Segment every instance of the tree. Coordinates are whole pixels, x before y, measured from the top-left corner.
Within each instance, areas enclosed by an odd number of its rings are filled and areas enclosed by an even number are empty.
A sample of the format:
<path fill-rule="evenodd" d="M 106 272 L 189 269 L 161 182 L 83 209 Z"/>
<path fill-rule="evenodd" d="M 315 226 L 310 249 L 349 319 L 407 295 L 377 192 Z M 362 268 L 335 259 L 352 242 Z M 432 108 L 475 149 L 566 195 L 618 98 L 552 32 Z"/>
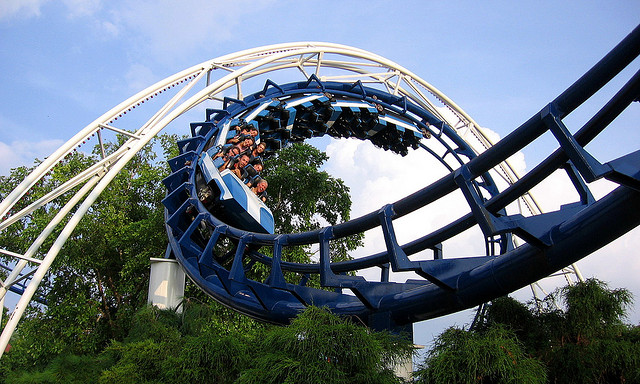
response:
<path fill-rule="evenodd" d="M 264 337 L 258 341 L 250 369 L 243 372 L 237 383 L 242 384 L 259 383 L 263 384 L 298 383 L 308 384 L 319 383 L 401 383 L 392 371 L 393 365 L 411 356 L 414 350 L 411 342 L 400 336 L 395 336 L 385 332 L 374 332 L 364 327 L 340 318 L 321 308 L 309 307 L 286 327 L 275 327 L 268 329 Z"/>
<path fill-rule="evenodd" d="M 15 384 L 56 384 L 60 383 L 73 384 L 96 383 L 103 369 L 109 366 L 108 360 L 87 355 L 82 356 L 61 354 L 55 357 L 43 371 L 25 371 L 11 372 L 8 378 L 3 382 Z"/>
<path fill-rule="evenodd" d="M 593 279 L 584 282 L 560 288 L 545 299 L 542 306 L 527 306 L 507 297 L 496 299 L 490 305 L 485 316 L 473 331 L 450 329 L 440 335 L 425 361 L 419 377 L 423 383 L 442 382 L 442 378 L 457 382 L 507 382 L 524 380 L 513 370 L 505 370 L 509 360 L 503 360 L 505 351 L 509 351 L 515 363 L 512 368 L 528 367 L 527 378 L 534 374 L 543 379 L 544 373 L 534 373 L 543 366 L 550 383 L 587 383 L 640 382 L 640 327 L 623 324 L 632 301 L 631 294 L 625 289 L 610 290 L 604 282 Z M 519 362 L 523 356 L 536 361 L 524 364 Z M 478 375 L 465 375 L 471 369 L 475 372 L 486 372 Z M 558 309 L 555 305 L 556 301 L 562 303 L 564 308 Z M 494 376 L 485 374 L 492 372 Z"/>
<path fill-rule="evenodd" d="M 235 312 L 229 310 L 216 303 L 200 303 L 191 301 L 186 304 L 183 312 L 179 314 L 170 310 L 160 310 L 154 307 L 144 308 L 137 313 L 128 337 L 123 342 L 115 342 L 106 349 L 102 355 L 114 363 L 102 372 L 99 379 L 101 383 L 182 383 L 186 382 L 209 383 L 233 383 L 251 359 L 251 345 L 265 326 Z"/>
<path fill-rule="evenodd" d="M 556 308 L 555 303 L 549 299 L 543 304 L 546 304 L 543 311 L 538 310 L 538 307 L 532 308 L 508 296 L 504 296 L 493 300 L 487 308 L 485 317 L 479 323 L 475 330 L 480 333 L 483 333 L 494 327 L 503 327 L 512 332 L 522 344 L 525 350 L 529 353 L 533 351 L 540 351 L 548 347 L 549 341 L 562 324 L 561 311 Z"/>
<path fill-rule="evenodd" d="M 291 233 L 308 231 L 318 229 L 324 224 L 334 224 L 350 220 L 351 202 L 348 188 L 341 179 L 334 178 L 325 171 L 320 170 L 329 157 L 325 153 L 306 143 L 297 143 L 275 153 L 276 155 L 266 160 L 263 175 L 269 182 L 269 191 L 270 197 L 268 203 L 274 215 L 276 226 L 276 231 L 280 233 Z M 362 235 L 356 235 L 332 243 L 331 257 L 333 261 L 340 261 L 348 259 L 348 252 L 355 249 L 362 244 Z M 308 262 L 311 254 L 307 248 L 296 253 L 290 252 L 284 256 L 291 261 Z"/>
<path fill-rule="evenodd" d="M 320 226 L 320 218 L 331 224 L 348 220 L 351 206 L 351 201 L 349 195 L 349 189 L 342 180 L 333 178 L 327 172 L 319 170 L 328 159 L 328 155 L 310 145 L 303 143 L 296 143 L 280 151 L 266 160 L 263 175 L 269 182 L 269 205 L 274 214 L 279 232 L 289 233 L 306 231 L 316 229 Z"/>
<path fill-rule="evenodd" d="M 98 355 L 59 355 L 42 370 L 10 372 L 5 383 L 163 383 L 168 384 L 190 382 L 219 384 L 232 383 L 401 383 L 390 369 L 394 362 L 411 356 L 413 347 L 408 340 L 385 333 L 372 332 L 364 327 L 339 318 L 325 310 L 311 307 L 304 312 L 288 327 L 261 324 L 216 304 L 189 301 L 181 313 L 146 306 L 135 314 L 129 334 L 123 341 L 115 341 Z"/>
<path fill-rule="evenodd" d="M 19 370 L 8 373 L 5 382 L 10 383 L 179 383 L 190 382 L 231 384 L 248 364 L 253 338 L 261 332 L 263 325 L 227 309 L 216 303 L 201 303 L 189 301 L 182 313 L 145 306 L 134 314 L 128 336 L 120 341 L 113 341 L 101 354 L 85 355 L 59 354 L 43 370 L 29 371 Z"/>
<path fill-rule="evenodd" d="M 46 306 L 34 305 L 27 311 L 12 342 L 12 352 L 3 357 L 3 365 L 23 368 L 43 367 L 59 354 L 82 354 L 99 352 L 113 339 L 122 339 L 127 333 L 131 319 L 136 310 L 145 305 L 148 286 L 149 258 L 163 255 L 166 245 L 161 201 L 165 193 L 160 181 L 168 171 L 164 162 L 159 163 L 151 144 L 146 147 L 131 160 L 85 215 L 57 257 L 38 293 L 47 302 Z M 5 248 L 24 253 L 61 205 L 72 195 L 73 191 L 32 213 L 0 234 L 0 242 Z M 75 152 L 53 169 L 50 175 L 32 189 L 20 206 L 27 205 L 60 185 L 95 161 L 98 155 L 97 150 L 92 154 Z M 0 188 L 5 195 L 30 171 L 23 167 L 13 170 L 9 176 L 0 176 Z M 60 224 L 41 249 L 47 250 L 62 229 Z M 172 138 L 163 137 L 153 143 L 162 142 L 166 145 Z M 106 144 L 107 152 L 115 150 L 117 146 Z"/>
<path fill-rule="evenodd" d="M 18 373 L 28 370 L 44 374 L 57 375 L 56 367 L 70 366 L 66 358 L 108 356 L 107 361 L 116 361 L 105 374 L 116 375 L 136 366 L 129 359 L 150 358 L 159 341 L 133 335 L 141 329 L 135 324 L 142 317 L 135 312 L 145 307 L 149 272 L 149 258 L 163 255 L 166 245 L 162 200 L 166 192 L 160 180 L 168 174 L 168 167 L 153 149 L 161 145 L 167 159 L 176 155 L 175 136 L 161 136 L 136 155 L 105 191 L 83 218 L 51 268 L 45 284 L 37 293 L 47 299 L 47 305 L 33 305 L 22 320 L 12 341 L 12 351 L 4 355 L 1 366 L 5 377 L 31 379 Z M 270 188 L 277 190 L 269 204 L 276 204 L 275 213 L 284 208 L 284 216 L 275 215 L 282 231 L 306 230 L 317 227 L 322 219 L 332 223 L 349 218 L 350 204 L 348 189 L 342 182 L 319 170 L 327 155 L 309 146 L 299 145 L 284 150 L 268 162 Z M 0 233 L 0 242 L 4 247 L 23 253 L 65 200 L 63 198 L 51 203 Z M 97 149 L 91 154 L 75 152 L 53 169 L 52 173 L 32 189 L 19 208 L 41 197 L 96 160 L 99 155 Z M 232 331 L 242 320 L 216 308 L 206 321 L 219 324 L 219 328 L 199 326 L 205 337 Z M 13 169 L 9 176 L 0 176 L 0 195 L 7 195 L 30 171 L 27 167 Z M 205 345 L 223 352 L 230 349 L 210 345 L 194 333 L 181 330 L 174 339 L 191 346 Z M 186 292 L 188 298 L 209 302 L 202 292 L 191 287 Z M 359 241 L 350 239 L 342 249 L 343 256 Z M 41 249 L 47 249 L 62 228 L 58 228 Z M 197 359 L 223 361 L 209 354 L 201 354 Z M 297 261 L 309 262 L 309 252 L 305 250 Z M 298 180 L 313 180 L 313 183 L 287 181 L 285 177 L 294 177 Z M 106 144 L 107 152 L 115 150 L 120 145 Z M 171 340 L 163 340 L 160 349 L 168 347 Z M 309 212 L 317 208 L 320 213 L 316 216 Z M 296 171 L 303 172 L 303 177 L 296 176 Z M 128 334 L 130 342 L 123 345 Z M 218 304 L 207 304 L 213 308 Z"/>
<path fill-rule="evenodd" d="M 436 338 L 433 348 L 428 353 L 422 366 L 416 373 L 416 383 L 546 383 L 546 374 L 543 364 L 539 361 L 528 356 L 514 333 L 505 327 L 494 326 L 489 328 L 484 332 L 470 332 L 463 329 L 450 328 Z"/>
<path fill-rule="evenodd" d="M 632 327 L 623 323 L 632 300 L 631 293 L 625 289 L 609 289 L 606 283 L 590 278 L 586 282 L 563 288 L 556 293 L 562 300 L 566 308 L 560 315 L 563 321 L 552 339 L 548 348 L 542 351 L 541 356 L 548 364 L 550 379 L 560 383 L 585 383 L 640 382 L 640 326 Z"/>

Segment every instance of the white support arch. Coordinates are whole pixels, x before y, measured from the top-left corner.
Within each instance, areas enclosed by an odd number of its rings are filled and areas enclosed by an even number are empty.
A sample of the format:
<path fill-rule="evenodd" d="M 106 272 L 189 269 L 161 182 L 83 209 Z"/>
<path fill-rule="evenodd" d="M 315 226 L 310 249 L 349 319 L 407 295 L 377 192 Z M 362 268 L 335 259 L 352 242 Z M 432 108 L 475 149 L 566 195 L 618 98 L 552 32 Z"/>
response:
<path fill-rule="evenodd" d="M 170 76 L 139 92 L 117 105 L 85 127 L 38 165 L 0 204 L 0 232 L 76 187 L 81 187 L 56 215 L 24 254 L 10 250 L 0 243 L 0 253 L 6 256 L 15 256 L 16 262 L 0 287 L 0 302 L 4 301 L 5 296 L 10 286 L 26 274 L 30 274 L 30 281 L 13 310 L 0 338 L 0 357 L 4 351 L 22 315 L 52 263 L 82 217 L 127 162 L 169 124 L 184 113 L 204 103 L 219 102 L 226 91 L 235 88 L 235 98 L 242 99 L 242 86 L 247 82 L 284 71 L 292 70 L 302 77 L 298 81 L 307 80 L 312 73 L 322 81 L 362 82 L 379 86 L 391 93 L 403 96 L 431 112 L 458 130 L 467 130 L 478 143 L 479 152 L 489 148 L 492 144 L 479 125 L 451 100 L 436 88 L 405 68 L 385 58 L 363 50 L 343 45 L 319 42 L 299 42 L 273 45 L 246 50 L 222 56 L 199 64 Z M 17 212 L 12 211 L 22 197 L 55 166 L 91 136 L 97 134 L 102 152 L 102 158 L 44 197 Z M 127 131 L 116 126 L 131 109 L 146 107 L 161 93 L 170 91 L 176 93 L 162 105 L 135 131 Z M 129 138 L 109 156 L 104 153 L 103 136 L 108 131 L 125 135 Z M 499 174 L 510 185 L 519 177 L 506 161 L 499 166 Z M 62 223 L 66 226 L 49 249 L 41 249 L 45 239 L 53 232 L 53 228 Z M 531 195 L 524 195 L 520 202 L 532 214 L 542 213 Z M 455 122 L 438 111 L 444 106 L 455 115 Z M 203 85 L 198 91 L 196 85 Z"/>

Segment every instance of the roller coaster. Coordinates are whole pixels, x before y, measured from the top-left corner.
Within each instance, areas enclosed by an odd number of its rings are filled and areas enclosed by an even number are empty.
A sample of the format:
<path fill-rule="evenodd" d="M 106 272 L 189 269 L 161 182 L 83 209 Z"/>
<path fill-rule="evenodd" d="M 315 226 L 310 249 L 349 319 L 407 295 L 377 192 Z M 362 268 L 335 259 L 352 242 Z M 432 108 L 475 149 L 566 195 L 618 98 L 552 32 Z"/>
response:
<path fill-rule="evenodd" d="M 570 87 L 502 140 L 493 144 L 475 121 L 440 91 L 405 68 L 373 53 L 343 45 L 314 42 L 280 44 L 237 52 L 196 65 L 159 82 L 129 98 L 88 125 L 44 161 L 0 203 L 1 231 L 72 189 L 78 190 L 24 254 L 0 247 L 2 255 L 15 258 L 0 289 L 3 297 L 9 289 L 22 294 L 0 338 L 0 354 L 50 266 L 82 216 L 128 161 L 166 126 L 191 109 L 202 112 L 204 120 L 190 124 L 190 137 L 177 143 L 180 155 L 168 161 L 172 172 L 164 179 L 166 224 L 170 250 L 193 282 L 218 301 L 246 315 L 269 322 L 286 323 L 308 305 L 324 306 L 341 315 L 355 317 L 375 328 L 400 327 L 475 306 L 511 292 L 565 268 L 640 224 L 640 150 L 601 164 L 584 148 L 640 96 L 640 74 L 635 73 L 613 98 L 573 134 L 562 120 L 635 60 L 640 52 L 639 26 L 598 63 Z M 249 175 L 234 175 L 214 160 L 241 127 L 256 127 L 255 143 L 265 143 L 264 159 L 277 154 L 281 148 L 316 137 L 355 138 L 403 156 L 413 151 L 424 151 L 440 164 L 442 177 L 405 197 L 352 220 L 303 233 L 276 233 L 271 210 L 248 188 Z M 107 131 L 129 137 L 123 145 L 41 199 L 18 210 L 15 204 L 48 172 L 91 136 L 98 135 L 100 146 Z M 403 217 L 423 215 L 425 209 L 453 194 L 461 195 L 468 211 L 411 241 L 400 243 L 396 223 Z M 529 191 L 559 169 L 568 174 L 579 200 L 543 214 Z M 517 175 L 507 160 L 546 132 L 550 132 L 560 145 L 523 177 Z M 364 232 L 382 233 L 383 250 L 346 261 L 332 262 L 335 241 Z M 169 90 L 175 93 L 136 131 L 116 127 L 127 113 Z M 483 255 L 449 255 L 446 246 L 472 228 L 480 232 Z M 317 248 L 318 262 L 296 263 L 284 260 L 287 248 Z M 618 187 L 598 200 L 587 185 L 604 178 Z M 49 250 L 39 250 L 45 240 L 62 221 L 66 225 Z M 269 271 L 267 279 L 253 281 L 251 272 L 258 264 Z M 412 277 L 399 281 L 393 276 L 407 271 Z M 283 81 L 293 73 L 302 79 Z M 378 271 L 374 278 L 360 271 Z M 314 278 L 320 286 L 308 284 Z M 193 87 L 205 83 L 200 91 Z"/>

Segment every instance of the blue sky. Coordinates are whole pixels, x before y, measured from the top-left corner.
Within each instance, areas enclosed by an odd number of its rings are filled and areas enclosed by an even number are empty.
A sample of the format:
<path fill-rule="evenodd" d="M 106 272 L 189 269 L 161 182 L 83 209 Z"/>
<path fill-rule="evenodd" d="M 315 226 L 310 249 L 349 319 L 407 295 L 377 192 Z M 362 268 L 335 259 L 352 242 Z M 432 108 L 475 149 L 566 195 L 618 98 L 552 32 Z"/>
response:
<path fill-rule="evenodd" d="M 30 163 L 34 157 L 43 157 L 103 113 L 141 89 L 190 66 L 218 56 L 248 48 L 289 41 L 327 41 L 361 48 L 391 59 L 425 79 L 450 97 L 480 124 L 503 137 L 535 113 L 577 79 L 638 24 L 639 1 L 537 1 L 533 2 L 489 1 L 436 2 L 432 1 L 304 1 L 238 0 L 231 2 L 204 0 L 169 1 L 33 0 L 3 0 L 0 6 L 0 174 L 6 174 L 11 167 Z M 587 257 L 583 270 L 584 275 L 600 277 L 615 286 L 627 287 L 640 297 L 640 286 L 634 277 L 640 273 L 638 230 L 596 255 Z M 639 116 L 637 104 L 605 138 L 596 140 L 593 150 L 603 162 L 637 149 L 640 138 L 637 123 Z M 470 317 L 469 313 L 416 325 L 416 342 L 426 345 L 434 332 L 451 323 L 464 324 Z M 576 130 L 592 108 L 588 105 L 568 121 L 569 129 Z M 524 152 L 527 165 L 539 160 L 536 146 Z M 542 139 L 539 146 L 556 146 L 552 139 Z M 612 92 L 607 89 L 595 99 L 603 99 Z M 638 323 L 639 317 L 636 309 L 631 321 Z"/>
<path fill-rule="evenodd" d="M 479 122 L 504 136 L 572 83 L 635 26 L 640 9 L 637 2 L 564 2 L 440 2 L 406 1 L 395 6 L 383 1 L 345 1 L 334 7 L 315 1 L 236 1 L 231 5 L 218 1 L 88 1 L 4 0 L 0 6 L 0 49 L 2 92 L 0 96 L 0 145 L 4 152 L 0 173 L 12 166 L 49 152 L 58 140 L 64 140 L 111 107 L 143 88 L 182 69 L 214 57 L 247 48 L 287 41 L 328 41 L 354 46 L 382 55 L 408 68 L 440 89 Z"/>

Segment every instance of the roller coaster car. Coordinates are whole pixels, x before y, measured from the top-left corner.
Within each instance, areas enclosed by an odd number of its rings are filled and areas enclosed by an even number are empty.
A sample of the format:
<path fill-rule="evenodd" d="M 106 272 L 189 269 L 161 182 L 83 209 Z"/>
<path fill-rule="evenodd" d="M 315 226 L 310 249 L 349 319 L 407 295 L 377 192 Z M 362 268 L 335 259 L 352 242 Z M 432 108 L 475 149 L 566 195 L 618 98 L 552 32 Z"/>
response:
<path fill-rule="evenodd" d="M 271 210 L 233 173 L 227 169 L 219 171 L 207 152 L 203 152 L 198 161 L 198 171 L 196 175 L 196 184 L 200 200 L 213 215 L 230 225 L 249 231 L 274 234 L 274 219 Z"/>

